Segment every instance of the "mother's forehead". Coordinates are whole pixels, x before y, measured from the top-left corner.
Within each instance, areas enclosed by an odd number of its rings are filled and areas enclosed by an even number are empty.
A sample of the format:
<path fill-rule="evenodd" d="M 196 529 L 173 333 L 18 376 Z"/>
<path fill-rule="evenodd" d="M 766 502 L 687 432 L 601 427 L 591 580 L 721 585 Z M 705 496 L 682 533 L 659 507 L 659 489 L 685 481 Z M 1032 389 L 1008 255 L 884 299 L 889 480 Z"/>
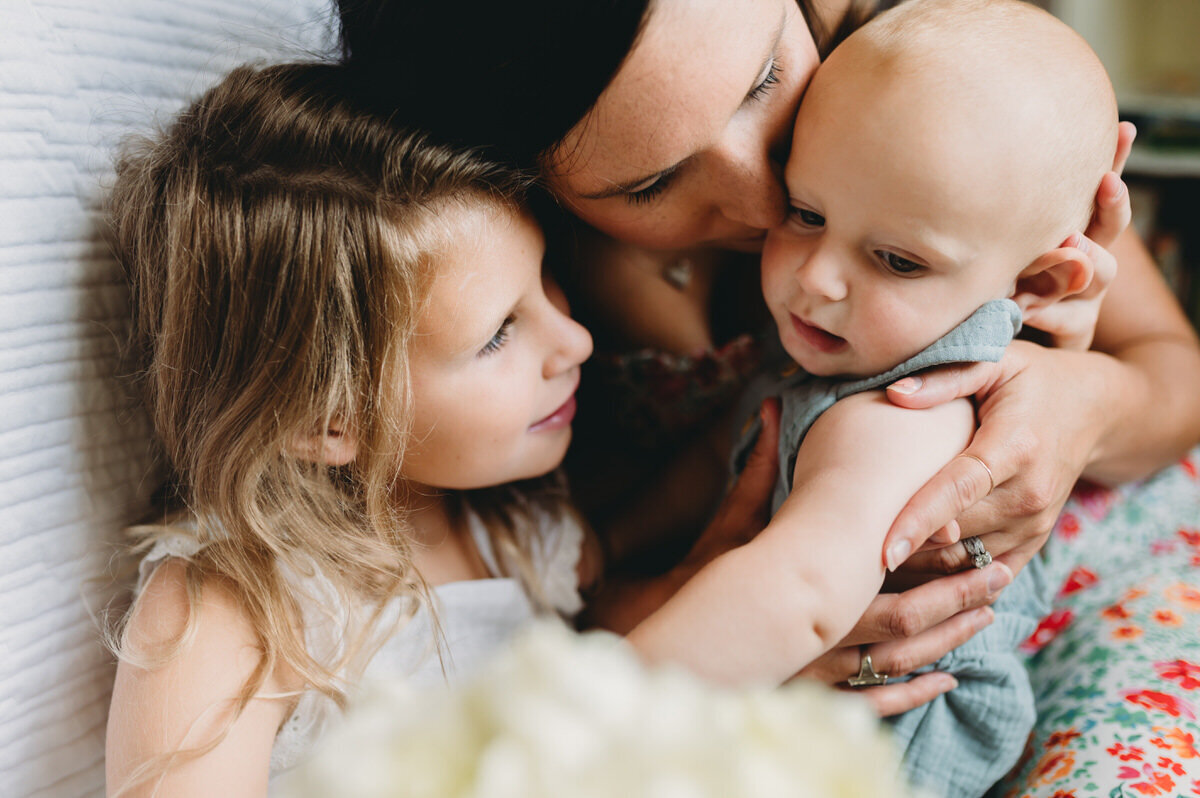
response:
<path fill-rule="evenodd" d="M 564 173 L 586 180 L 622 181 L 667 168 L 717 139 L 756 83 L 772 51 L 788 0 L 754 0 L 744 3 L 731 3 L 726 0 L 663 0 L 654 4 L 636 45 L 587 118 L 574 128 L 564 142 Z"/>

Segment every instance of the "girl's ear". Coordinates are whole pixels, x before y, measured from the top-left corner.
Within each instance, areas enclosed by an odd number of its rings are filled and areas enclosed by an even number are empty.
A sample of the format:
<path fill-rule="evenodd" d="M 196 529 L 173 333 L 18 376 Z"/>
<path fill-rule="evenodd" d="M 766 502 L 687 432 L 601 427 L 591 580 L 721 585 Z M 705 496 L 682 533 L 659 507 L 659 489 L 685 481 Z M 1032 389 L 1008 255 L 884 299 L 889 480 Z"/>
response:
<path fill-rule="evenodd" d="M 314 432 L 308 435 L 297 435 L 292 442 L 292 453 L 299 458 L 329 466 L 344 466 L 353 461 L 357 454 L 357 437 L 341 422 L 336 420 L 320 433 Z"/>
<path fill-rule="evenodd" d="M 1016 281 L 1012 298 L 1025 314 L 1050 306 L 1067 297 L 1083 292 L 1092 282 L 1094 268 L 1091 259 L 1078 249 L 1071 247 L 1061 247 L 1039 257 L 1022 271 Z"/>

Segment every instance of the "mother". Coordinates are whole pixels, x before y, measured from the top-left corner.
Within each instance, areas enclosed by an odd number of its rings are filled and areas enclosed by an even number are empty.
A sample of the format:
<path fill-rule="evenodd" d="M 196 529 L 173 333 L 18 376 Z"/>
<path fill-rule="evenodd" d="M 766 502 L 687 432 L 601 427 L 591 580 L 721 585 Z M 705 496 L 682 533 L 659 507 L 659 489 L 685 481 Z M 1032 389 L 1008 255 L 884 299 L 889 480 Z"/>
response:
<path fill-rule="evenodd" d="M 797 106 L 822 53 L 861 17 L 841 0 L 643 0 L 420 3 L 401 0 L 339 0 L 345 54 L 380 107 L 399 111 L 405 121 L 455 143 L 486 147 L 495 158 L 539 172 L 561 203 L 611 240 L 602 249 L 615 269 L 626 263 L 670 264 L 679 252 L 757 251 L 765 231 L 782 219 L 786 203 L 779 171 Z M 980 535 L 989 551 L 1017 571 L 1038 551 L 1077 477 L 1116 481 L 1143 476 L 1181 455 L 1200 435 L 1200 345 L 1135 234 L 1127 230 L 1129 203 L 1119 178 L 1108 176 L 1098 192 L 1095 217 L 1080 244 L 1098 260 L 1121 265 L 1102 307 L 1093 350 L 1079 354 L 1018 342 L 1000 364 L 948 369 L 888 390 L 893 402 L 917 408 L 974 393 L 981 426 L 965 457 L 955 458 L 914 497 L 889 534 L 888 558 L 902 560 L 925 533 L 957 518 L 964 536 Z M 962 545 L 911 556 L 904 567 L 908 592 L 880 595 L 842 647 L 805 670 L 829 682 L 843 681 L 858 668 L 858 643 L 869 643 L 876 668 L 897 675 L 932 660 L 970 634 L 979 614 L 960 612 L 985 603 L 990 592 L 982 571 L 926 580 L 967 567 Z M 885 713 L 907 708 L 947 685 L 919 681 L 877 689 L 876 704 Z M 718 518 L 728 520 L 755 489 L 742 484 Z M 1118 169 L 1133 139 L 1127 130 L 1116 163 Z M 669 590 L 682 578 L 677 571 L 658 587 Z"/>

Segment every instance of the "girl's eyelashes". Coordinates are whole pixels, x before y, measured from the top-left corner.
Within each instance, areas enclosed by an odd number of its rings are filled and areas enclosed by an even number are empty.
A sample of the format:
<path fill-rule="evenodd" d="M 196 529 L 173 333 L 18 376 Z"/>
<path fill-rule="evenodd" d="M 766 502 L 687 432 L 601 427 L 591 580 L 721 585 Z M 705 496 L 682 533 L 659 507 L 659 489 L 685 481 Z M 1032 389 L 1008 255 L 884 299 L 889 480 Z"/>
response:
<path fill-rule="evenodd" d="M 887 270 L 897 275 L 907 277 L 919 276 L 927 268 L 922 264 L 887 250 L 877 250 L 876 253 Z"/>
<path fill-rule="evenodd" d="M 483 347 L 478 354 L 481 357 L 487 356 L 494 353 L 500 349 L 508 339 L 510 335 L 510 329 L 515 320 L 515 316 L 509 315 L 504 321 L 493 336 Z"/>
<path fill-rule="evenodd" d="M 747 94 L 747 100 L 760 100 L 768 94 L 774 86 L 779 83 L 779 64 L 776 56 L 772 55 L 768 70 L 762 81 Z"/>

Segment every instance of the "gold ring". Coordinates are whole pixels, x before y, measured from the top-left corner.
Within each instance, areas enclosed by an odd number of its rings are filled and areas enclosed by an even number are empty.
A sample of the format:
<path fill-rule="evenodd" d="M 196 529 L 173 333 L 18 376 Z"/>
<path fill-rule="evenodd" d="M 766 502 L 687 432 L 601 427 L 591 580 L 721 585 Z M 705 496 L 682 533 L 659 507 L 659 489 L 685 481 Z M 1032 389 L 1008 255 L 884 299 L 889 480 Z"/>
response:
<path fill-rule="evenodd" d="M 989 488 L 986 495 L 991 493 L 995 489 L 996 485 L 993 473 L 989 466 L 980 458 L 972 454 L 962 453 L 960 457 L 968 458 L 977 461 L 985 470 L 989 479 Z"/>

